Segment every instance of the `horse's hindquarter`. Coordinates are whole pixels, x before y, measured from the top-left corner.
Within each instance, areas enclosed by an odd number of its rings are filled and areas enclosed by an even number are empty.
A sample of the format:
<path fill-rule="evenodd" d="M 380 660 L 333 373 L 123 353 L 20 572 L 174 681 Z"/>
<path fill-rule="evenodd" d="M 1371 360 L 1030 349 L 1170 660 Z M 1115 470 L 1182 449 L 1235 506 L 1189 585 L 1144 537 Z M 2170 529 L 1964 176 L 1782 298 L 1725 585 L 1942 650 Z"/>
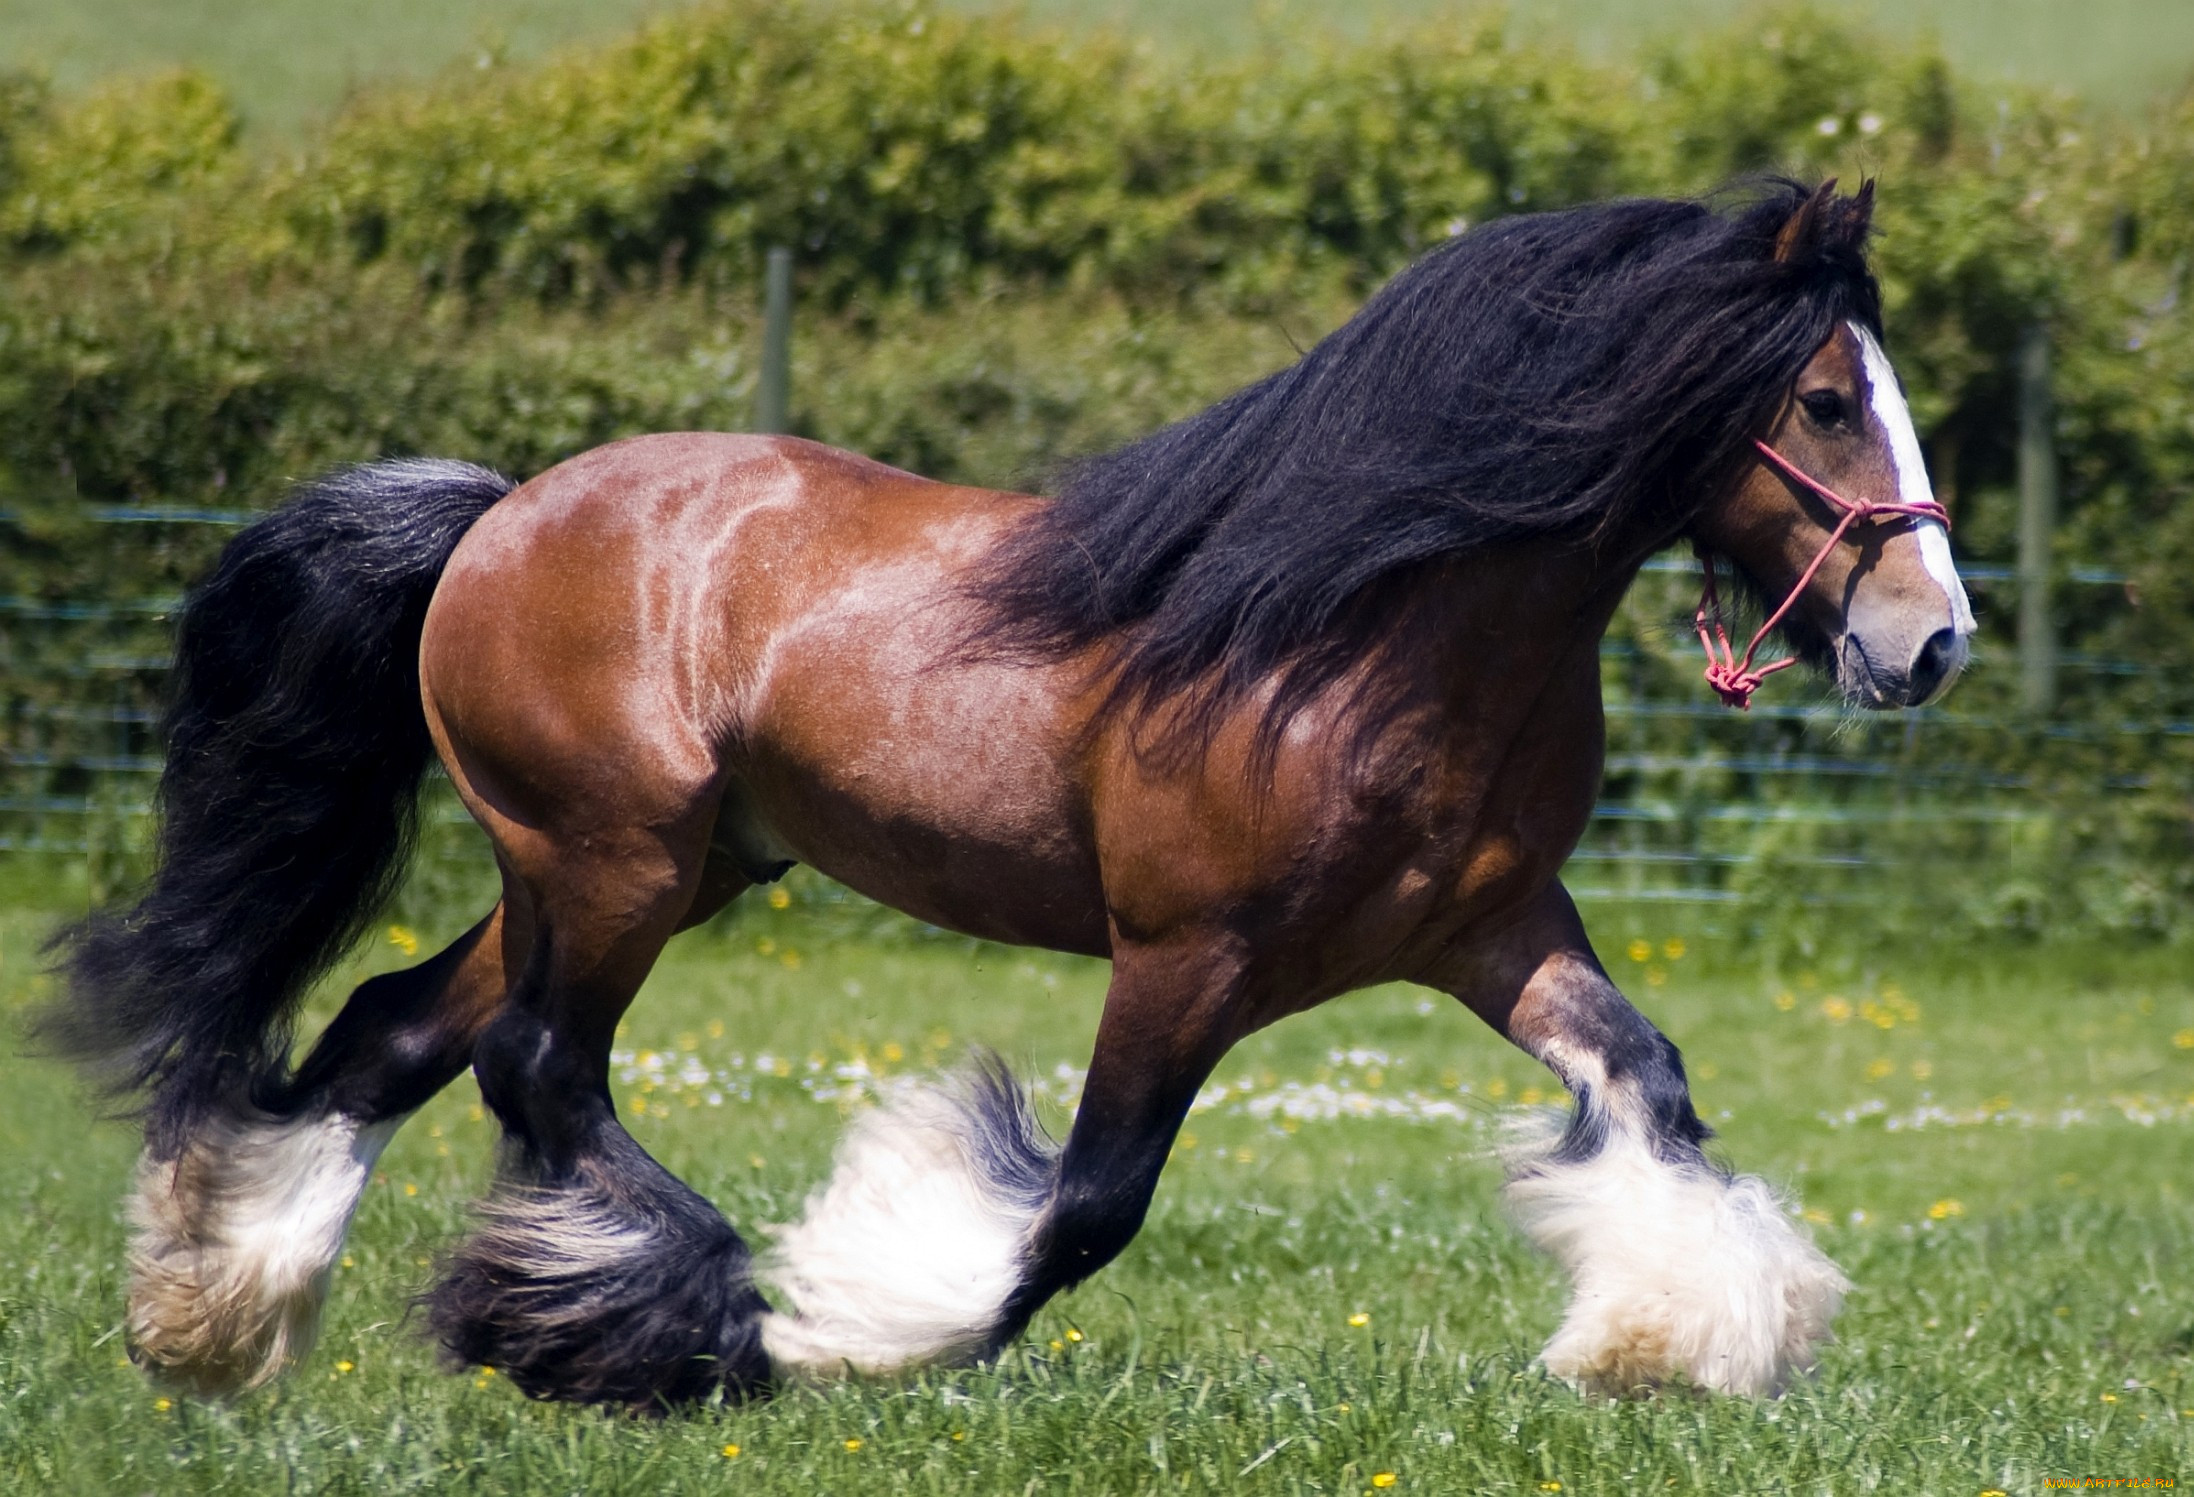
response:
<path fill-rule="evenodd" d="M 808 442 L 710 434 L 634 438 L 581 456 L 535 479 L 489 513 L 456 551 L 431 611 L 421 657 L 431 725 L 467 801 L 500 839 L 552 828 L 587 837 L 619 821 L 660 822 L 690 806 L 725 807 L 716 846 L 799 860 L 918 917 L 1003 940 L 1102 952 L 1103 906 L 1069 768 L 1066 673 L 957 658 L 967 616 L 956 592 L 967 568 L 1026 498 L 936 484 Z"/>

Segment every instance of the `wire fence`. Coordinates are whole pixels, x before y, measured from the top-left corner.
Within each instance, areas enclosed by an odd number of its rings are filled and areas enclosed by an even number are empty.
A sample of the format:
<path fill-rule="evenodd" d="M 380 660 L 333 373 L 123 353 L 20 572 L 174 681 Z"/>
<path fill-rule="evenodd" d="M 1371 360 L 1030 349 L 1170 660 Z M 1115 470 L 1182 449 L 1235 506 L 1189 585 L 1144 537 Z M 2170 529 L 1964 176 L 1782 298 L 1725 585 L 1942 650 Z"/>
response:
<path fill-rule="evenodd" d="M 2015 673 L 2017 663 L 1980 649 L 1970 674 L 1981 682 L 1951 697 L 1983 704 L 1882 715 L 1852 714 L 1795 677 L 1783 676 L 1748 714 L 1724 710 L 1700 682 L 1686 625 L 1697 564 L 1664 557 L 1649 564 L 1625 613 L 1635 626 L 1612 633 L 1602 652 L 1608 742 L 1603 792 L 1566 876 L 1579 897 L 1714 905 L 1739 902 L 1759 877 L 1803 878 L 1821 899 L 1855 899 L 1923 848 L 1976 830 L 2018 828 L 2050 814 L 2027 774 L 1984 750 L 2008 731 L 2036 732 L 1987 678 Z M 140 598 L 0 598 L 0 858 L 142 859 L 160 761 L 157 722 L 177 594 Z M 166 551 L 175 575 L 190 575 L 249 512 L 153 507 L 106 507 L 84 517 L 96 532 L 145 538 Z M 2052 724 L 2042 734 L 2097 743 L 2117 735 L 2143 743 L 2194 736 L 2194 721 L 2103 714 Z M 2107 655 L 2070 652 L 2057 658 L 2063 672 L 2105 680 L 2142 678 L 2152 667 Z M 1991 590 L 2018 578 L 2011 568 L 1971 566 L 1964 571 L 1985 614 Z M 428 857 L 478 858 L 477 838 L 428 836 Z M 2147 782 L 2140 769 L 2101 777 L 2095 791 L 2139 793 Z M 2121 589 L 2122 576 L 2088 568 L 2069 574 L 2072 585 Z M 434 823 L 461 823 L 464 815 L 446 792 L 435 801 Z"/>

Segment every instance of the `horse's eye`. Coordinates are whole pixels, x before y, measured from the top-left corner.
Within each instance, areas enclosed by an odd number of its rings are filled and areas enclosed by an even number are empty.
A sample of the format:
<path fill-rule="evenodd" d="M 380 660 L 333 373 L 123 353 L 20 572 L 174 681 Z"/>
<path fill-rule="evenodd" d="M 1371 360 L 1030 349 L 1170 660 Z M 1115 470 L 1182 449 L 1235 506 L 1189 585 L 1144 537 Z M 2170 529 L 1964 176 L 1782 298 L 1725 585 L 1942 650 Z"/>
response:
<path fill-rule="evenodd" d="M 1844 420 L 1846 407 L 1843 398 L 1836 392 L 1829 390 L 1817 390 L 1800 395 L 1800 402 L 1811 419 L 1822 428 L 1832 428 Z"/>

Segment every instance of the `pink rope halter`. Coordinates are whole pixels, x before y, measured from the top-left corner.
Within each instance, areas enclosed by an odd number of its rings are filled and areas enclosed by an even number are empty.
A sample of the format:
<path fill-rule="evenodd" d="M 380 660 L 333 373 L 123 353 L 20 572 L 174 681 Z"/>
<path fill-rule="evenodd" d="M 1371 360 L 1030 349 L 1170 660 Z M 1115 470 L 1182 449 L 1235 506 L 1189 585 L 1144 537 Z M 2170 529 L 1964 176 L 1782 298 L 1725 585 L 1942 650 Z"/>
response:
<path fill-rule="evenodd" d="M 1782 475 L 1807 489 L 1841 512 L 1841 518 L 1787 596 L 1755 633 L 1740 661 L 1725 631 L 1711 553 L 1705 546 L 1696 547 L 1704 572 L 1704 587 L 1694 623 L 1708 660 L 1703 676 L 1725 705 L 1747 711 L 1751 697 L 1769 675 L 1797 663 L 1794 655 L 1754 668 L 1754 656 L 1771 631 L 1787 615 L 1836 546 L 1855 525 L 1902 518 L 1931 519 L 1949 527 L 1949 514 L 1938 501 L 1894 502 L 1849 499 L 1810 476 L 1763 440 L 1755 440 L 1755 447 Z"/>

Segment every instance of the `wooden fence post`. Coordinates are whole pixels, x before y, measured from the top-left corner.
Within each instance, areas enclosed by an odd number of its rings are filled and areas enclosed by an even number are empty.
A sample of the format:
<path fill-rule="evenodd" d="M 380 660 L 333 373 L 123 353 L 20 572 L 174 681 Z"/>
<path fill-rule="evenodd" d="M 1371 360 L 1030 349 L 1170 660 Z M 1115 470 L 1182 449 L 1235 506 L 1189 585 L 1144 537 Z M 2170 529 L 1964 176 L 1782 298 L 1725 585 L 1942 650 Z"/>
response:
<path fill-rule="evenodd" d="M 2030 714 L 2047 715 L 2056 707 L 2057 644 L 2051 606 L 2052 541 L 2058 506 L 2058 472 L 2054 442 L 2054 417 L 2048 329 L 2039 321 L 2028 329 L 2021 345 L 2018 370 L 2019 398 L 2018 480 L 2020 495 L 2018 574 L 2020 603 L 2018 637 L 2023 705 Z"/>
<path fill-rule="evenodd" d="M 754 402 L 753 427 L 760 433 L 782 433 L 789 426 L 790 354 L 792 311 L 792 250 L 780 245 L 767 250 L 765 268 L 763 346 Z"/>

